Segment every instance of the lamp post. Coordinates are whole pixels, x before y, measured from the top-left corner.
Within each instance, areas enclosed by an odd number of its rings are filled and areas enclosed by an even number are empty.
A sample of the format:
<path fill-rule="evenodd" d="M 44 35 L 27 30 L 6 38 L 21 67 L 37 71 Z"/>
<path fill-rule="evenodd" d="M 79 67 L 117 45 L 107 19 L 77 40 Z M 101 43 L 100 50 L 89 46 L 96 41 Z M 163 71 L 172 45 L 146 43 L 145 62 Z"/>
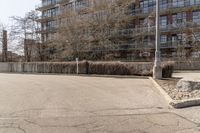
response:
<path fill-rule="evenodd" d="M 156 0 L 156 47 L 155 56 L 155 60 L 153 70 L 153 78 L 156 79 L 161 79 L 162 77 L 162 71 L 161 64 L 161 60 L 160 56 L 161 58 L 160 47 L 160 16 L 159 12 L 160 12 L 159 4 L 159 0 Z"/>

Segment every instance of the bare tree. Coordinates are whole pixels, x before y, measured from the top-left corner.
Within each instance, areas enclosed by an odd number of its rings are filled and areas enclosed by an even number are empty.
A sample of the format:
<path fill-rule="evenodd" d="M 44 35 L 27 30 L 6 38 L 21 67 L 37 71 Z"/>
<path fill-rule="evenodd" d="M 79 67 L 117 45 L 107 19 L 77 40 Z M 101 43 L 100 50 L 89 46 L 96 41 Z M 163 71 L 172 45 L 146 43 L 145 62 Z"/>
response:
<path fill-rule="evenodd" d="M 125 35 L 120 37 L 121 34 L 131 34 L 133 35 L 133 31 L 128 31 L 130 30 L 129 26 L 133 16 L 129 13 L 129 9 L 132 3 L 132 0 L 116 0 L 111 2 L 110 0 L 102 0 L 100 1 L 95 1 L 90 5 L 83 5 L 86 7 L 77 8 L 74 10 L 67 10 L 62 14 L 58 17 L 59 25 L 57 37 L 50 45 L 49 47 L 54 47 L 55 49 L 54 53 L 56 57 L 64 58 L 68 56 L 78 57 L 90 59 L 99 59 L 107 57 L 101 53 L 103 52 L 107 52 L 111 53 L 116 51 L 120 51 L 122 45 L 128 43 L 129 40 L 125 39 Z M 131 40 L 138 38 L 136 37 Z M 127 32 L 132 32 L 128 33 Z"/>
<path fill-rule="evenodd" d="M 36 43 L 39 39 L 40 36 L 39 35 L 36 31 L 40 26 L 37 22 L 36 20 L 38 20 L 39 16 L 38 12 L 34 11 L 33 11 L 26 13 L 27 14 L 23 17 L 17 16 L 12 16 L 11 18 L 13 22 L 12 27 L 11 25 L 11 30 L 10 35 L 13 41 L 12 43 L 15 43 L 14 51 L 18 52 L 16 53 L 24 54 L 25 58 L 25 61 L 31 61 L 32 59 L 32 53 L 34 50 L 35 48 L 35 51 L 40 51 L 40 46 Z"/>
<path fill-rule="evenodd" d="M 175 26 L 178 32 L 179 36 L 177 44 L 177 55 L 179 59 L 180 60 L 184 58 L 186 61 L 187 57 L 189 60 L 191 59 L 193 55 L 191 54 L 196 53 L 196 56 L 200 56 L 200 38 L 200 23 L 188 22 L 183 22 L 181 23 L 175 23 Z"/>

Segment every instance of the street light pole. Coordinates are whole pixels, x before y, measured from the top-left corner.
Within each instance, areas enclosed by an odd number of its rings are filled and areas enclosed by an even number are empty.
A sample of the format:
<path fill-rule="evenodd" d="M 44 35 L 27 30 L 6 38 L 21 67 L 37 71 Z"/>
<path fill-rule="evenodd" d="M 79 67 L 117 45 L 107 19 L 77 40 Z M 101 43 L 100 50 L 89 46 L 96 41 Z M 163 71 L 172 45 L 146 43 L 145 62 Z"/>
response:
<path fill-rule="evenodd" d="M 156 0 L 156 47 L 155 56 L 155 60 L 153 70 L 153 78 L 156 79 L 160 79 L 162 78 L 162 74 L 161 61 L 160 54 L 161 56 L 160 51 L 160 13 L 159 15 L 160 9 L 159 5 L 159 0 Z"/>

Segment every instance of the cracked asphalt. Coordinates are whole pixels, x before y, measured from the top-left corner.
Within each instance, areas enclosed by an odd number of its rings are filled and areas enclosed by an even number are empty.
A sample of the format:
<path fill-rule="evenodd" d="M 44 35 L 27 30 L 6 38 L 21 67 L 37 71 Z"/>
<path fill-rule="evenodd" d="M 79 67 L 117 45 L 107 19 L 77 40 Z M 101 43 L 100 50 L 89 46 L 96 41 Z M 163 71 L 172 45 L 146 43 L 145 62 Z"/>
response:
<path fill-rule="evenodd" d="M 200 107 L 196 107 L 176 110 L 176 109 L 169 108 L 165 100 L 155 88 L 149 79 L 123 78 L 88 77 L 80 76 L 53 75 L 15 74 L 0 74 L 0 133 L 200 133 Z"/>

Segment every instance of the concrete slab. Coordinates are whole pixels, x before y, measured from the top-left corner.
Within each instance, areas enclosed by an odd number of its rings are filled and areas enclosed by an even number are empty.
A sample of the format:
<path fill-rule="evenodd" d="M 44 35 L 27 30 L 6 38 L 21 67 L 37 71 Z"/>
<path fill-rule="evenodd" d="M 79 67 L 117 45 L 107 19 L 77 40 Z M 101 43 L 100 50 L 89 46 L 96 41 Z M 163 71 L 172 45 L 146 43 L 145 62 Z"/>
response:
<path fill-rule="evenodd" d="M 191 77 L 195 79 L 200 79 L 200 71 L 176 71 L 173 73 L 173 77 L 182 78 L 190 78 Z"/>

